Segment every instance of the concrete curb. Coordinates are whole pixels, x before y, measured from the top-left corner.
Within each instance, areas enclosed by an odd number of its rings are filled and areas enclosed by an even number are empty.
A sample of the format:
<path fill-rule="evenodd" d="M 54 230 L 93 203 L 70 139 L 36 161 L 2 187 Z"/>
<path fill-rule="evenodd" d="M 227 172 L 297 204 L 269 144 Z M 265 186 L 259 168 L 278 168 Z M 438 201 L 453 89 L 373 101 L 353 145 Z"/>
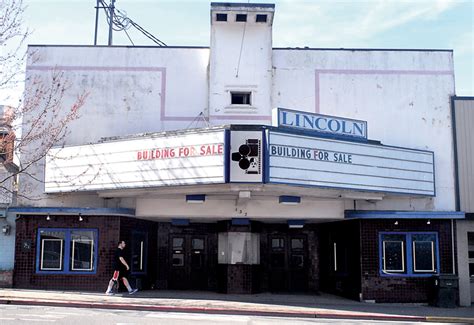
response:
<path fill-rule="evenodd" d="M 419 322 L 424 321 L 439 322 L 442 317 L 409 316 L 387 315 L 364 313 L 365 314 L 354 313 L 309 312 L 293 311 L 272 311 L 257 309 L 241 309 L 202 307 L 157 306 L 153 305 L 133 304 L 103 303 L 78 301 L 44 300 L 35 300 L 8 298 L 0 298 L 0 304 L 27 305 L 63 307 L 88 308 L 106 309 L 127 310 L 155 311 L 166 312 L 198 313 L 213 314 L 241 315 L 256 316 L 288 317 L 303 318 L 349 319 L 366 320 L 395 321 L 412 321 Z M 474 319 L 466 319 L 462 320 L 471 323 Z M 451 320 L 448 317 L 442 319 L 446 322 Z M 455 318 L 458 321 L 462 318 Z"/>
<path fill-rule="evenodd" d="M 474 318 L 453 317 L 449 317 L 431 316 L 427 316 L 426 319 L 427 322 L 449 323 L 462 324 L 474 324 Z"/>

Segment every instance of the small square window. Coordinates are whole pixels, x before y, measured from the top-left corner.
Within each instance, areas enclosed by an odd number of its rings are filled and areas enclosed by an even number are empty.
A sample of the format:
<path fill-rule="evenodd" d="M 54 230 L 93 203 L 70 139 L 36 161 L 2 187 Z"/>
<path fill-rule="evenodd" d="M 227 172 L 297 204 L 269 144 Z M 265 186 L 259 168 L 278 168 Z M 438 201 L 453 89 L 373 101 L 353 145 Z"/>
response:
<path fill-rule="evenodd" d="M 216 21 L 227 21 L 227 14 L 217 13 L 216 16 Z"/>
<path fill-rule="evenodd" d="M 237 14 L 236 17 L 236 22 L 246 22 L 247 20 L 247 15 L 245 14 Z"/>
<path fill-rule="evenodd" d="M 192 249 L 195 250 L 204 250 L 204 239 L 198 238 L 193 238 L 192 241 Z"/>
<path fill-rule="evenodd" d="M 249 92 L 231 92 L 231 104 L 234 105 L 251 105 L 251 93 Z"/>
<path fill-rule="evenodd" d="M 295 238 L 291 239 L 291 249 L 294 250 L 302 250 L 304 247 L 304 242 L 302 238 Z"/>
<path fill-rule="evenodd" d="M 257 14 L 256 17 L 256 22 L 265 23 L 267 22 L 267 15 L 263 14 Z"/>
<path fill-rule="evenodd" d="M 184 247 L 184 238 L 180 237 L 174 237 L 172 241 L 173 249 L 182 250 Z"/>
<path fill-rule="evenodd" d="M 277 250 L 284 248 L 284 239 L 282 238 L 273 238 L 271 242 L 272 248 L 272 249 Z"/>

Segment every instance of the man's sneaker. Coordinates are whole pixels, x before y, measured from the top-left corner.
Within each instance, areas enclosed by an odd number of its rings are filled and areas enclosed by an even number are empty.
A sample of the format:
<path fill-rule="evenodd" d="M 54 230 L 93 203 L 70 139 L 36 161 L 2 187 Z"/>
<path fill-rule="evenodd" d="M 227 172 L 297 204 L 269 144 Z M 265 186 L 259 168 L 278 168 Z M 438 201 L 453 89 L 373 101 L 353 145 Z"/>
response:
<path fill-rule="evenodd" d="M 128 293 L 131 295 L 132 295 L 136 293 L 137 291 L 138 293 L 138 289 L 134 289 Z"/>
<path fill-rule="evenodd" d="M 111 291 L 106 291 L 106 293 L 104 294 L 111 296 L 115 294 Z"/>

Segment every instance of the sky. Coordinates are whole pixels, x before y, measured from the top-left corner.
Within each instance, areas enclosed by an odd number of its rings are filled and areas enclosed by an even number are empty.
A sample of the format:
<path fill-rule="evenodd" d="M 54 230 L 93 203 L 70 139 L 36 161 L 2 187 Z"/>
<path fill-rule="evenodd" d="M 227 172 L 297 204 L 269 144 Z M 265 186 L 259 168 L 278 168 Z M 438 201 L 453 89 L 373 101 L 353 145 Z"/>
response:
<path fill-rule="evenodd" d="M 454 54 L 456 92 L 457 96 L 474 96 L 474 0 L 354 0 L 350 1 L 328 0 L 256 0 L 249 3 L 275 3 L 275 17 L 273 27 L 273 47 L 355 48 L 424 49 L 454 49 Z M 210 41 L 210 1 L 199 0 L 116 0 L 115 6 L 133 20 L 167 45 L 196 46 L 208 46 Z M 24 0 L 27 7 L 24 22 L 33 33 L 29 39 L 28 44 L 61 44 L 92 45 L 94 41 L 95 13 L 96 0 Z M 106 46 L 108 31 L 105 14 L 100 11 L 98 44 Z M 127 31 L 134 45 L 154 45 L 154 43 L 132 28 Z M 113 45 L 132 45 L 124 32 L 115 32 Z"/>

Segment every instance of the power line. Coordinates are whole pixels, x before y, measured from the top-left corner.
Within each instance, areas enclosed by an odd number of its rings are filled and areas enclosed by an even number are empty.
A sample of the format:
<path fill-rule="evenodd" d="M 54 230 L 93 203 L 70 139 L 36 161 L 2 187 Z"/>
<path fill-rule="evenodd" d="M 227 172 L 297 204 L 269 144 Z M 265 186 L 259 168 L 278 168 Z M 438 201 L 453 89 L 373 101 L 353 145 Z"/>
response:
<path fill-rule="evenodd" d="M 109 27 L 112 22 L 111 30 L 112 29 L 115 31 L 124 31 L 131 43 L 135 45 L 127 32 L 132 26 L 139 31 L 145 36 L 160 46 L 167 46 L 165 43 L 146 30 L 141 26 L 128 17 L 125 11 L 122 11 L 113 6 L 113 0 L 112 2 L 112 6 L 106 4 L 104 0 L 98 0 L 102 6 L 101 7 L 97 6 L 96 9 L 104 9 L 104 10 Z M 111 20 L 110 18 L 111 12 L 113 16 Z M 97 28 L 97 18 L 96 20 L 96 30 Z M 111 38 L 111 35 L 108 36 Z"/>

